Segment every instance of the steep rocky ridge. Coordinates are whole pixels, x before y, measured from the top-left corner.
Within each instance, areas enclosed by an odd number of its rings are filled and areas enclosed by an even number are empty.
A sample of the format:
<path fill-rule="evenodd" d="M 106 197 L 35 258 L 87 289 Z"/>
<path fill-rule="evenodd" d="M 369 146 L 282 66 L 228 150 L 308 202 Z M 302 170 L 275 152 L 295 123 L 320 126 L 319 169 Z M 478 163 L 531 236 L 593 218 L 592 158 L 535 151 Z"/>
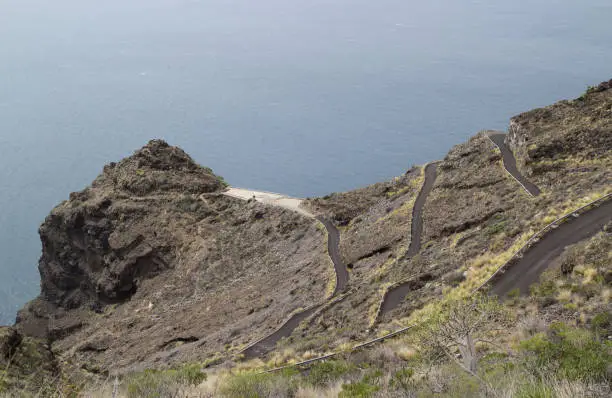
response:
<path fill-rule="evenodd" d="M 438 177 L 425 205 L 422 247 L 419 254 L 409 260 L 393 248 L 407 248 L 409 242 L 410 220 L 386 226 L 383 234 L 379 229 L 380 184 L 346 193 L 311 200 L 313 208 L 346 225 L 342 237 L 344 249 L 347 263 L 357 260 L 349 253 L 361 253 L 360 248 L 384 248 L 367 260 L 356 261 L 360 276 L 351 280 L 362 280 L 360 287 L 345 300 L 322 314 L 287 346 L 297 351 L 312 350 L 316 347 L 337 347 L 352 340 L 366 338 L 386 286 L 409 278 L 411 288 L 403 304 L 378 320 L 377 331 L 394 330 L 400 326 L 393 323 L 463 282 L 467 288 L 476 288 L 478 280 L 489 274 L 529 236 L 557 217 L 582 203 L 612 191 L 612 91 L 606 82 L 574 101 L 563 101 L 550 107 L 531 111 L 513 118 L 509 140 L 521 168 L 544 192 L 535 199 L 527 194 L 504 169 L 499 151 L 483 132 L 452 148 L 438 166 Z M 405 238 L 398 242 L 392 232 L 400 229 Z M 348 208 L 352 209 L 349 223 L 344 222 Z M 372 261 L 367 267 L 358 267 L 363 261 Z M 516 136 L 518 122 L 523 139 Z M 413 199 L 419 188 L 409 190 Z M 348 199 L 341 206 L 339 198 Z M 357 203 L 352 208 L 346 203 Z"/>
<path fill-rule="evenodd" d="M 592 184 L 612 183 L 610 174 L 606 173 L 612 166 L 612 160 L 608 154 L 612 143 L 612 80 L 588 88 L 584 94 L 575 100 L 559 102 L 550 106 L 525 112 L 511 119 L 508 141 L 515 153 L 519 167 L 528 175 L 534 175 L 538 184 L 553 190 L 557 188 L 556 183 L 557 179 L 567 180 L 571 191 L 587 191 Z"/>
<path fill-rule="evenodd" d="M 43 252 L 40 263 L 42 294 L 19 313 L 17 328 L 27 336 L 49 336 L 59 357 L 93 373 L 217 359 L 270 332 L 293 312 L 325 297 L 334 271 L 326 253 L 324 232 L 313 223 L 297 214 L 252 202 L 246 203 L 220 195 L 225 183 L 209 170 L 199 167 L 182 151 L 155 140 L 128 159 L 106 168 L 90 187 L 54 209 L 41 228 Z M 405 254 L 410 242 L 411 210 L 423 182 L 422 167 L 414 167 L 398 178 L 353 191 L 307 200 L 309 211 L 335 221 L 341 232 L 340 248 L 344 262 L 352 268 L 348 296 L 307 320 L 281 345 L 294 355 L 322 353 L 400 326 L 396 322 L 459 285 L 466 290 L 475 287 L 532 233 L 576 206 L 612 190 L 612 91 L 608 82 L 588 91 L 583 97 L 519 115 L 512 120 L 508 143 L 516 156 L 520 170 L 542 189 L 542 194 L 531 198 L 503 168 L 499 152 L 484 132 L 455 147 L 438 163 L 438 176 L 424 206 L 422 244 L 419 254 L 409 259 Z M 404 303 L 380 318 L 376 312 L 386 288 L 410 277 L 410 290 Z"/>
<path fill-rule="evenodd" d="M 292 212 L 229 198 L 220 194 L 226 184 L 208 169 L 200 167 L 185 152 L 156 139 L 128 158 L 105 167 L 89 188 L 77 193 L 54 209 L 40 228 L 43 251 L 40 261 L 41 295 L 19 312 L 17 325 L 26 335 L 50 338 L 57 353 L 92 372 L 178 361 L 205 360 L 237 348 L 278 325 L 291 312 L 323 298 L 334 275 L 326 250 L 325 236 L 313 221 Z"/>

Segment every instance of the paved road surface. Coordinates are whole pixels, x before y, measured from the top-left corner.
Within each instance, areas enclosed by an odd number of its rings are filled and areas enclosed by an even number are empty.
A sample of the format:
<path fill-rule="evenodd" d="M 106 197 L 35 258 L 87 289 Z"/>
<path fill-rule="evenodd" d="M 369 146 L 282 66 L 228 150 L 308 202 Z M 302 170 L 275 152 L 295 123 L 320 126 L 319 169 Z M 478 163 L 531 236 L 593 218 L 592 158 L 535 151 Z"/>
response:
<path fill-rule="evenodd" d="M 247 349 L 243 353 L 246 359 L 249 359 L 263 356 L 274 349 L 278 341 L 285 337 L 289 337 L 297 326 L 317 310 L 321 306 L 317 306 L 299 313 L 298 313 L 293 316 L 275 332 L 271 334 Z"/>
<path fill-rule="evenodd" d="M 416 199 L 412 214 L 411 235 L 410 244 L 406 256 L 409 258 L 419 253 L 421 246 L 421 238 L 423 227 L 423 209 L 428 196 L 432 190 L 437 176 L 437 163 L 429 163 L 425 169 L 425 180 L 423 186 Z M 387 313 L 402 303 L 414 284 L 411 282 L 407 282 L 388 291 L 385 295 L 381 309 L 381 316 Z"/>
<path fill-rule="evenodd" d="M 297 212 L 307 217 L 314 218 L 313 214 L 301 208 L 302 199 L 289 197 L 281 194 L 237 188 L 232 187 L 225 191 L 224 195 L 244 200 L 254 199 L 262 203 L 270 205 L 277 206 Z M 319 305 L 298 313 L 294 315 L 276 331 L 242 352 L 246 358 L 252 358 L 262 356 L 273 350 L 278 341 L 283 338 L 290 336 L 293 331 L 303 320 L 307 318 L 321 306 Z M 316 217 L 325 227 L 328 233 L 328 249 L 329 255 L 334 265 L 336 277 L 336 286 L 334 295 L 345 290 L 349 279 L 349 275 L 347 270 L 341 259 L 339 248 L 340 234 L 336 227 L 328 220 L 321 217 Z"/>
<path fill-rule="evenodd" d="M 432 190 L 437 176 L 437 163 L 429 163 L 425 169 L 425 180 L 422 188 L 418 195 L 413 208 L 412 214 L 411 235 L 410 244 L 406 256 L 410 258 L 419 253 L 421 246 L 421 237 L 423 229 L 423 209 L 428 196 Z"/>
<path fill-rule="evenodd" d="M 491 293 L 503 298 L 511 291 L 518 288 L 522 296 L 529 294 L 529 286 L 539 281 L 540 276 L 567 247 L 593 236 L 604 228 L 602 227 L 612 221 L 612 200 L 608 200 L 604 204 L 567 221 L 543 236 L 540 240 L 527 250 L 521 258 L 514 264 L 510 265 L 508 269 L 492 282 Z"/>
<path fill-rule="evenodd" d="M 504 167 L 522 186 L 531 196 L 538 196 L 541 192 L 539 188 L 520 173 L 516 165 L 516 160 L 512 152 L 505 143 L 506 134 L 499 132 L 489 132 L 488 136 L 500 150 L 502 155 Z"/>
<path fill-rule="evenodd" d="M 278 341 L 291 335 L 295 328 L 304 320 L 316 311 L 320 305 L 294 315 L 275 332 L 255 344 L 243 352 L 246 358 L 251 358 L 263 356 L 274 349 Z M 347 270 L 341 259 L 339 251 L 340 234 L 336 227 L 328 220 L 321 217 L 316 218 L 324 225 L 328 232 L 328 251 L 334 265 L 336 277 L 336 287 L 334 292 L 334 296 L 345 290 L 349 279 L 349 275 Z"/>
<path fill-rule="evenodd" d="M 339 248 L 340 238 L 340 234 L 337 228 L 328 220 L 322 217 L 316 217 L 325 227 L 328 233 L 328 249 L 329 255 L 334 265 L 336 274 L 336 288 L 334 292 L 334 295 L 345 290 L 347 286 L 349 278 L 348 270 L 342 261 Z"/>

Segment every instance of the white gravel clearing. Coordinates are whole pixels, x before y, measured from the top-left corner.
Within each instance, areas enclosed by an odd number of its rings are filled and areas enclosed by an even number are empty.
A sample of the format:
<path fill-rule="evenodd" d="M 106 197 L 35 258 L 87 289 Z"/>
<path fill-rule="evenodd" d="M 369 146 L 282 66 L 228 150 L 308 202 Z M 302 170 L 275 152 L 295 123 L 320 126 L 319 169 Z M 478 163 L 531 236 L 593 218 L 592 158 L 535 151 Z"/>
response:
<path fill-rule="evenodd" d="M 266 204 L 280 207 L 297 212 L 307 217 L 314 218 L 314 215 L 300 207 L 303 199 L 288 197 L 290 196 L 275 193 L 230 187 L 222 194 L 232 197 L 244 200 L 248 200 L 253 198 L 257 201 Z"/>

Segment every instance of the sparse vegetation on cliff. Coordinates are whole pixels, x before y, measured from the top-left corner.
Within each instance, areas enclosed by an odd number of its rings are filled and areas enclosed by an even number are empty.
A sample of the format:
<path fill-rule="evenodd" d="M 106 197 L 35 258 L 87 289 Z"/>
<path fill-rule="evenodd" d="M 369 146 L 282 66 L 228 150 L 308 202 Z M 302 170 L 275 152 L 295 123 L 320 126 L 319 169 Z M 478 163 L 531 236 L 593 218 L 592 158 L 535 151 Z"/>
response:
<path fill-rule="evenodd" d="M 501 156 L 483 132 L 453 148 L 438 166 L 438 177 L 424 207 L 421 251 L 408 259 L 412 209 L 423 181 L 422 169 L 414 167 L 401 177 L 365 188 L 306 201 L 310 211 L 333 220 L 341 230 L 340 251 L 351 273 L 347 294 L 309 317 L 267 357 L 243 362 L 238 352 L 257 337 L 267 334 L 296 309 L 309 307 L 333 290 L 324 232 L 316 223 L 297 214 L 251 201 L 243 202 L 220 195 L 227 184 L 209 169 L 198 166 L 183 151 L 156 140 L 121 162 L 109 165 L 91 186 L 55 208 L 40 229 L 43 246 L 40 266 L 42 294 L 20 312 L 16 327 L 0 329 L 0 394 L 66 396 L 89 393 L 93 396 L 316 397 L 426 397 L 430 396 L 605 397 L 611 395 L 612 329 L 612 254 L 610 226 L 565 250 L 526 295 L 512 291 L 503 303 L 471 293 L 537 231 L 561 215 L 612 191 L 612 81 L 589 90 L 582 98 L 527 112 L 512 119 L 507 142 L 515 154 L 519 170 L 543 190 L 541 195 L 531 198 L 501 166 Z M 378 311 L 385 288 L 411 280 L 406 299 L 385 315 Z M 410 324 L 419 325 L 399 337 L 354 351 L 358 344 Z M 327 361 L 271 373 L 264 371 L 332 352 L 339 353 Z"/>

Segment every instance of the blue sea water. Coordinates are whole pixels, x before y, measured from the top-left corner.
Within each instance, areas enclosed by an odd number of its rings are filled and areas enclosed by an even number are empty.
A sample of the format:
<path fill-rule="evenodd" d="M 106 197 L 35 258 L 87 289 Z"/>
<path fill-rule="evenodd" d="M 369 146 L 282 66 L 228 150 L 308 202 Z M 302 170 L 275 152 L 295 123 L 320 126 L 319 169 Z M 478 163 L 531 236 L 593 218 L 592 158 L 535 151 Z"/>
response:
<path fill-rule="evenodd" d="M 163 138 L 189 152 L 199 163 L 213 168 L 233 185 L 287 193 L 298 196 L 311 196 L 358 187 L 398 175 L 413 165 L 440 158 L 453 146 L 483 128 L 505 129 L 509 118 L 517 113 L 581 94 L 587 85 L 611 78 L 612 1 L 606 0 L 432 0 L 426 1 L 404 0 L 105 0 L 5 0 L 0 7 L 0 282 L 0 324 L 13 322 L 17 308 L 38 293 L 37 260 L 41 251 L 36 229 L 54 205 L 91 182 L 105 163 L 125 157 L 152 138 Z"/>

